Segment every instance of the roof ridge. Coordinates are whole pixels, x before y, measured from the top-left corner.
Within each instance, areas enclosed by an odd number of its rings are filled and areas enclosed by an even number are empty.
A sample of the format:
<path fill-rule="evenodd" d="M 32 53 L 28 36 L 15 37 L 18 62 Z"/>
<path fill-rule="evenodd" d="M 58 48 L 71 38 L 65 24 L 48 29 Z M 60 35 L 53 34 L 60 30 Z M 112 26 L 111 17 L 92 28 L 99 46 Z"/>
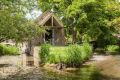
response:
<path fill-rule="evenodd" d="M 46 11 L 39 16 L 38 17 L 36 20 L 36 21 L 43 20 L 46 15 L 52 12 L 49 10 Z"/>
<path fill-rule="evenodd" d="M 57 21 L 58 25 L 61 25 L 59 26 L 63 27 L 63 25 L 61 21 L 59 21 L 61 20 L 57 18 L 57 17 L 52 11 L 48 10 L 46 11 L 39 16 L 36 20 L 37 23 L 42 26 L 46 23 L 49 18 L 50 20 L 50 17 L 55 17 L 53 18 Z"/>

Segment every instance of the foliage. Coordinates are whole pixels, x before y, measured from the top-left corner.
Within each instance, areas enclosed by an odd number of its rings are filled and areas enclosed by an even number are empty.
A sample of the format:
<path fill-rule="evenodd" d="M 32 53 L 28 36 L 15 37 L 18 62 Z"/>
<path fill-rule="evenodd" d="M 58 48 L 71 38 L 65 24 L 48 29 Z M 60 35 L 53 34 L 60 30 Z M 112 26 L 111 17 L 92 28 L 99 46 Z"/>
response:
<path fill-rule="evenodd" d="M 50 51 L 50 45 L 45 43 L 46 44 L 42 44 L 40 48 L 39 55 L 41 62 L 41 63 L 45 63 L 48 59 L 48 58 Z"/>
<path fill-rule="evenodd" d="M 82 53 L 82 59 L 85 60 L 89 59 L 92 55 L 92 49 L 91 45 L 87 43 L 83 43 L 80 49 Z"/>
<path fill-rule="evenodd" d="M 67 46 L 65 47 L 51 47 L 50 49 L 50 53 L 48 61 L 48 63 L 63 63 L 67 65 L 67 66 L 78 67 L 80 67 L 78 66 L 82 64 L 80 63 L 82 63 L 88 59 L 92 56 L 92 47 L 87 43 L 82 44 L 81 46 L 76 44 Z"/>
<path fill-rule="evenodd" d="M 0 42 L 7 40 L 10 40 L 8 39 L 16 41 L 18 44 L 18 42 L 22 42 L 26 41 L 27 43 L 27 41 L 30 42 L 37 36 L 42 32 L 43 32 L 43 29 L 38 26 L 32 19 L 30 20 L 29 21 L 26 17 L 26 14 L 31 12 L 31 10 L 33 10 L 35 8 L 36 4 L 36 0 L 0 0 Z M 29 49 L 27 50 L 33 51 L 30 49 L 34 49 L 29 47 L 33 46 L 31 43 L 29 46 L 29 42 L 28 45 Z"/>
<path fill-rule="evenodd" d="M 80 48 L 80 46 L 75 44 L 76 45 L 71 45 L 68 47 L 67 54 L 67 65 L 75 67 L 75 66 L 79 66 L 82 62 L 82 54 Z"/>
<path fill-rule="evenodd" d="M 108 54 L 114 54 L 119 53 L 120 49 L 120 47 L 116 45 L 109 45 L 106 47 L 106 52 L 107 50 Z"/>
<path fill-rule="evenodd" d="M 96 43 L 99 48 L 105 48 L 107 46 L 105 45 L 110 45 L 117 44 L 119 40 L 118 38 L 112 35 L 109 35 L 105 37 L 105 35 L 100 35 L 102 36 L 99 36 L 96 42 Z M 103 38 L 104 37 L 106 38 Z"/>
<path fill-rule="evenodd" d="M 66 62 L 66 51 L 67 47 L 51 47 L 50 50 L 49 60 L 47 60 L 51 63 L 58 63 L 62 62 L 62 63 Z"/>
<path fill-rule="evenodd" d="M 7 45 L 9 46 L 1 44 L 0 45 L 0 55 L 18 55 L 19 54 L 18 49 L 18 48 L 14 46 L 11 46 Z"/>
<path fill-rule="evenodd" d="M 110 22 L 109 21 L 109 25 L 112 25 L 110 26 L 115 27 L 115 29 L 118 33 L 120 29 L 120 17 L 118 17 L 114 19 Z"/>
<path fill-rule="evenodd" d="M 29 11 L 30 13 L 31 8 L 32 10 L 34 6 L 32 5 L 36 5 L 35 4 L 34 0 L 0 0 L 0 29 L 1 27 L 0 32 L 0 42 L 5 40 L 12 39 L 16 40 L 17 41 L 23 41 L 25 38 L 25 40 L 29 38 L 32 38 L 34 34 L 35 37 L 39 32 L 40 31 L 41 33 L 41 31 L 38 26 L 37 24 L 32 21 L 26 19 L 25 16 Z"/>
<path fill-rule="evenodd" d="M 98 47 L 103 47 L 103 48 L 107 45 L 112 43 L 110 41 L 112 36 L 114 39 L 113 34 L 118 32 L 119 25 L 120 9 L 120 3 L 115 0 L 61 0 L 57 2 L 56 2 L 53 0 L 47 0 L 49 1 L 42 0 L 38 0 L 38 3 L 40 8 L 43 12 L 47 10 L 52 10 L 57 15 L 58 15 L 63 22 L 67 30 L 67 34 L 72 35 L 74 34 L 74 28 L 76 32 L 77 30 L 77 34 L 73 36 L 79 41 L 79 40 L 83 40 L 81 41 L 84 42 L 97 41 Z M 109 42 L 109 43 L 106 44 L 106 42 Z M 47 5 L 44 5 L 45 4 Z"/>

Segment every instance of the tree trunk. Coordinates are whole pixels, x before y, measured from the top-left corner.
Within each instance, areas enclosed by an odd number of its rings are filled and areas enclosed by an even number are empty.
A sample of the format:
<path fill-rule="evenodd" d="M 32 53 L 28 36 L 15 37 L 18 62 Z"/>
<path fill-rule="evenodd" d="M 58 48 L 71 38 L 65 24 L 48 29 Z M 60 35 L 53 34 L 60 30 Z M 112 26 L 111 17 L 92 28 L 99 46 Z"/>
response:
<path fill-rule="evenodd" d="M 32 40 L 31 40 L 29 41 L 28 42 L 28 49 L 29 51 L 28 56 L 33 56 L 34 50 L 33 52 L 34 48 L 34 45 Z"/>

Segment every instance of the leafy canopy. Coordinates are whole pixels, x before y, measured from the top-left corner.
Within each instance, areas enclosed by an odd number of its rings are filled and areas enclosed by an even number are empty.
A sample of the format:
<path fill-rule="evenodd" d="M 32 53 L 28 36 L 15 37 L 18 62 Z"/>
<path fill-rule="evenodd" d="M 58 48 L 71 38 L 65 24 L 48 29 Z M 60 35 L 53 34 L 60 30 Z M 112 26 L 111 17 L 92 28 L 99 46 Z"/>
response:
<path fill-rule="evenodd" d="M 47 10 L 51 10 L 61 18 L 65 26 L 66 28 L 67 26 L 67 30 L 75 29 L 77 32 L 76 38 L 77 36 L 79 37 L 83 40 L 81 41 L 88 41 L 95 40 L 100 41 L 100 40 L 104 41 L 109 40 L 110 42 L 111 38 L 113 38 L 112 34 L 117 32 L 119 27 L 120 7 L 120 3 L 115 0 L 61 0 L 57 1 L 53 0 L 38 0 L 38 3 L 40 8 L 43 12 Z"/>
<path fill-rule="evenodd" d="M 13 39 L 17 41 L 23 41 L 25 39 L 31 38 L 36 35 L 40 32 L 41 32 L 41 29 L 32 21 L 26 19 L 25 17 L 26 13 L 27 13 L 31 10 L 34 9 L 34 8 L 36 4 L 34 0 L 0 0 L 0 41 L 3 41 L 9 39 Z"/>

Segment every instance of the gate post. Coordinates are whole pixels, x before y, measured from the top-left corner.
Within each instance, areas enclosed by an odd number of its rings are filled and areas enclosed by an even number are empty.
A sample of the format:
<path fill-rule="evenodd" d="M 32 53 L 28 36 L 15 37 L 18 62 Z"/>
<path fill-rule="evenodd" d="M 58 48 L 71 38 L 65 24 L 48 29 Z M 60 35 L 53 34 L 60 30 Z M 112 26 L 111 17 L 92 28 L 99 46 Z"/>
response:
<path fill-rule="evenodd" d="M 28 42 L 26 45 L 26 47 L 22 55 L 23 59 L 22 61 L 23 63 L 24 68 L 26 66 L 30 66 L 33 67 L 31 66 L 39 67 L 39 57 L 38 52 L 39 54 L 39 48 L 34 46 L 33 43 L 34 42 Z"/>

